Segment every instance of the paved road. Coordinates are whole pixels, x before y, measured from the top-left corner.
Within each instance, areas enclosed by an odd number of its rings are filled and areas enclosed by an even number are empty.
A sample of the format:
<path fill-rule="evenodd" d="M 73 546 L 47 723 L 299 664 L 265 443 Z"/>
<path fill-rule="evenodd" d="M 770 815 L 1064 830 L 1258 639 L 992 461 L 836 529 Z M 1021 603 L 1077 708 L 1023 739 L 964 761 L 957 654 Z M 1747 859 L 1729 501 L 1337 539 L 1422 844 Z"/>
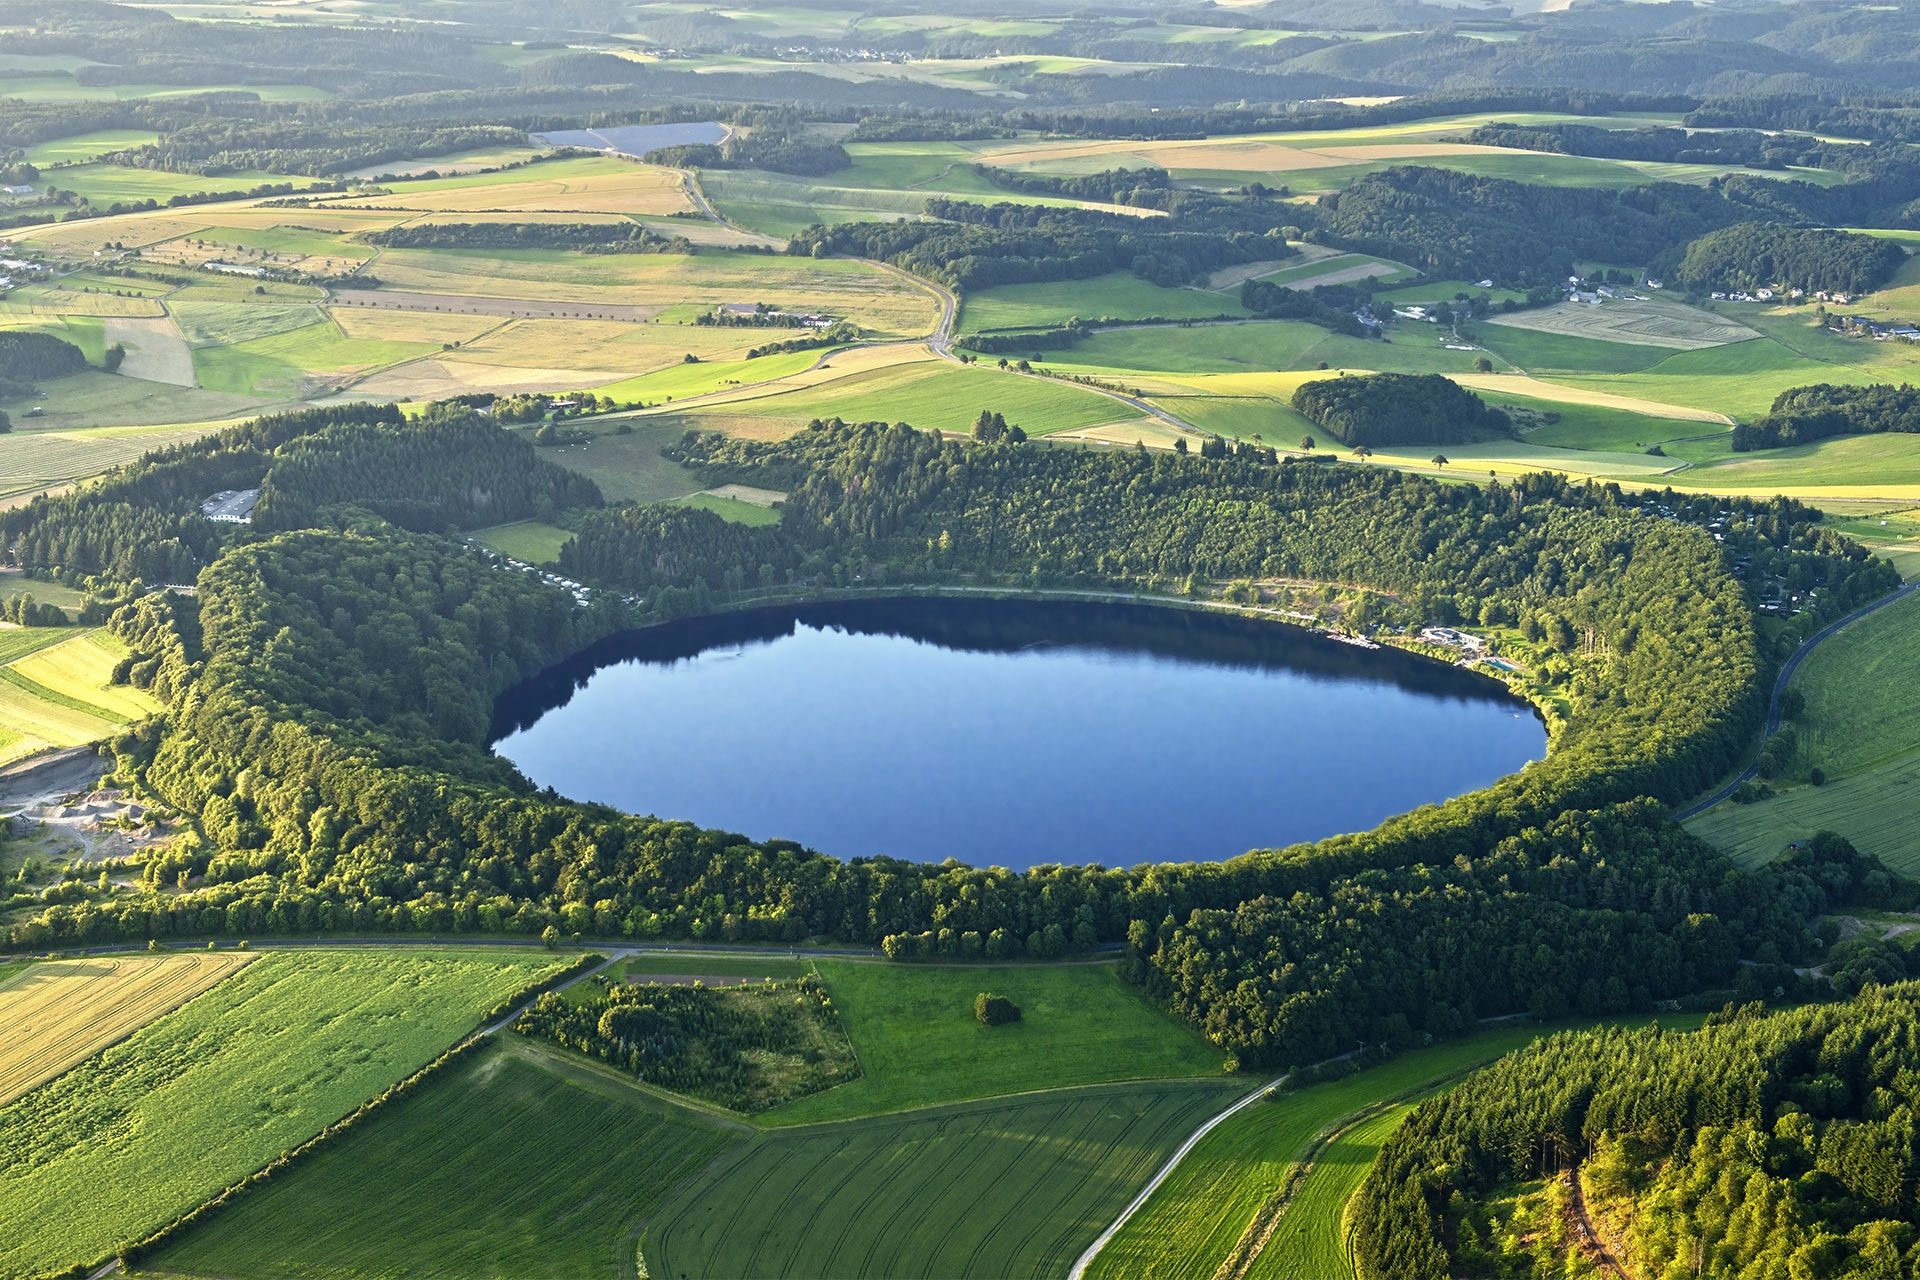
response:
<path fill-rule="evenodd" d="M 1920 589 L 1920 580 L 1907 584 L 1851 612 L 1817 631 L 1798 647 L 1782 665 L 1772 690 L 1764 736 L 1770 736 L 1780 729 L 1783 718 L 1782 701 L 1789 682 L 1807 656 L 1817 647 L 1848 626 Z M 1676 812 L 1676 820 L 1684 821 L 1700 814 L 1729 798 L 1739 787 L 1757 775 L 1757 765 L 1749 765 L 1746 769 L 1713 792 Z"/>

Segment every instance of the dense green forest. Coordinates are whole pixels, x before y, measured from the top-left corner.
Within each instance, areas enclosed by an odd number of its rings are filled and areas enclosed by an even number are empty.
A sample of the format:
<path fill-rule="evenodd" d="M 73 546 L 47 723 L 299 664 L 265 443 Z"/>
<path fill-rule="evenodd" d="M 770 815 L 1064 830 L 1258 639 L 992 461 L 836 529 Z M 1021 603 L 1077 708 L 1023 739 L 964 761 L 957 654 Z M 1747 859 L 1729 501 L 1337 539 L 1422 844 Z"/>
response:
<path fill-rule="evenodd" d="M 1588 1202 L 1628 1205 L 1625 1253 L 1639 1275 L 1906 1277 L 1920 1268 L 1920 1229 L 1915 1226 L 1919 1090 L 1912 1065 L 1920 1030 L 1920 983 L 1870 987 L 1849 1001 L 1769 1014 L 1757 1005 L 1728 1011 L 1696 1033 L 1602 1030 L 1552 1037 L 1480 1071 L 1457 1089 L 1421 1105 L 1384 1146 L 1353 1204 L 1354 1247 L 1361 1274 L 1373 1280 L 1442 1280 L 1458 1273 L 1455 1255 L 1484 1250 L 1484 1241 L 1462 1238 L 1460 1224 L 1473 1204 L 1503 1185 L 1583 1164 Z M 1802 864 L 1847 868 L 1851 849 L 1830 839 L 1798 856 Z"/>
<path fill-rule="evenodd" d="M 1840 435 L 1887 432 L 1920 433 L 1920 388 L 1882 384 L 1859 386 L 1817 384 L 1789 389 L 1776 397 L 1768 412 L 1750 423 L 1737 424 L 1732 434 L 1732 448 L 1737 452 L 1782 447 Z"/>
<path fill-rule="evenodd" d="M 1299 319 L 1349 336 L 1367 336 L 1372 332 L 1355 312 L 1370 305 L 1365 292 L 1346 286 L 1320 286 L 1310 290 L 1293 289 L 1264 280 L 1250 279 L 1241 284 L 1240 303 L 1247 310 L 1270 319 Z"/>
<path fill-rule="evenodd" d="M 1884 238 L 1834 230 L 1802 228 L 1756 222 L 1745 222 L 1704 235 L 1687 246 L 1672 274 L 1690 288 L 1754 289 L 1764 287 L 1797 288 L 1806 291 L 1866 292 L 1888 281 L 1906 259 L 1905 250 L 1896 242 Z"/>
<path fill-rule="evenodd" d="M 1085 175 L 1055 175 L 1032 173 L 976 163 L 973 171 L 997 187 L 1022 193 L 1060 196 L 1067 198 L 1165 209 L 1169 205 L 1173 185 L 1169 174 L 1163 169 L 1148 167 L 1133 169 L 1121 167 Z"/>
<path fill-rule="evenodd" d="M 1400 166 L 1365 176 L 1318 202 L 1319 238 L 1342 247 L 1394 257 L 1442 277 L 1485 278 L 1520 285 L 1563 281 L 1576 261 L 1649 262 L 1707 233 L 1755 215 L 1708 188 L 1661 182 L 1621 190 L 1547 186 L 1415 166 Z"/>
<path fill-rule="evenodd" d="M 1295 392 L 1291 403 L 1302 415 L 1349 445 L 1360 446 L 1463 442 L 1512 431 L 1508 415 L 1443 375 L 1382 374 L 1346 375 L 1303 383 Z"/>
<path fill-rule="evenodd" d="M 39 382 L 79 372 L 89 367 L 80 347 L 52 335 L 30 331 L 0 331 L 0 399 L 30 395 Z"/>

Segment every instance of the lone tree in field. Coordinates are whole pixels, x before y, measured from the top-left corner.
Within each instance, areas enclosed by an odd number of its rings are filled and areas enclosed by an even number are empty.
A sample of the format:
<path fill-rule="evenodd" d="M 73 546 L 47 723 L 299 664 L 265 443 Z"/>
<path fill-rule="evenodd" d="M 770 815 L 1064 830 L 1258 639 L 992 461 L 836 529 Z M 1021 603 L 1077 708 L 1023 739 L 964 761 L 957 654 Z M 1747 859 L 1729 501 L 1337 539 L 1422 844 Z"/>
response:
<path fill-rule="evenodd" d="M 1448 458 L 1443 454 L 1436 454 L 1432 460 L 1433 464 L 1438 468 L 1444 468 L 1449 462 Z"/>
<path fill-rule="evenodd" d="M 980 992 L 974 1002 L 974 1015 L 984 1026 L 995 1026 L 1018 1021 L 1021 1017 L 1021 1009 L 1007 998 L 990 992 Z"/>

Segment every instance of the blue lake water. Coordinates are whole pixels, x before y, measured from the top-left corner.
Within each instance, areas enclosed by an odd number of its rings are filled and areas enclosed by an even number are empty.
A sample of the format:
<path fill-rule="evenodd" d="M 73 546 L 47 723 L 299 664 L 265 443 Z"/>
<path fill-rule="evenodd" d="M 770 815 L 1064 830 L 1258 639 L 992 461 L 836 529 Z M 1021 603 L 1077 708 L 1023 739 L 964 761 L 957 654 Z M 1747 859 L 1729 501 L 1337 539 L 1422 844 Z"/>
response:
<path fill-rule="evenodd" d="M 616 638 L 512 691 L 498 704 L 494 748 L 533 780 L 571 797 L 767 838 L 788 838 L 840 857 L 879 855 L 1009 866 L 1211 859 L 1374 826 L 1387 816 L 1484 786 L 1544 754 L 1545 730 L 1533 711 L 1488 678 L 1392 650 L 1365 651 L 1279 624 L 1168 609 L 1071 603 L 906 599 L 776 609 L 692 620 Z"/>
<path fill-rule="evenodd" d="M 615 151 L 638 157 L 665 147 L 701 144 L 718 144 L 726 135 L 726 127 L 717 122 L 691 122 L 670 124 L 611 126 L 600 129 L 563 130 L 532 135 L 551 145 Z"/>

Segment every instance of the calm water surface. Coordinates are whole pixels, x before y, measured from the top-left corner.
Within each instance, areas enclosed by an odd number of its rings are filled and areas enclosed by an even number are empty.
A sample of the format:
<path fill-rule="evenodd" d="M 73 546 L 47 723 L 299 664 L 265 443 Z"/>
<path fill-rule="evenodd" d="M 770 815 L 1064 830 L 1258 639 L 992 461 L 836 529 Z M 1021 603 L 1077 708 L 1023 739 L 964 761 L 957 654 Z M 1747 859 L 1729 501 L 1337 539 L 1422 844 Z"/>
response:
<path fill-rule="evenodd" d="M 1211 859 L 1374 826 L 1388 816 L 1481 787 L 1544 754 L 1544 728 L 1531 710 L 1489 679 L 1394 651 L 1365 651 L 1272 623 L 1146 607 L 1026 602 L 896 600 L 784 608 L 694 620 L 617 638 L 509 693 L 498 705 L 494 747 L 533 780 L 569 796 L 768 838 L 785 837 L 842 857 L 878 855 L 1023 867 L 1039 863 Z"/>

